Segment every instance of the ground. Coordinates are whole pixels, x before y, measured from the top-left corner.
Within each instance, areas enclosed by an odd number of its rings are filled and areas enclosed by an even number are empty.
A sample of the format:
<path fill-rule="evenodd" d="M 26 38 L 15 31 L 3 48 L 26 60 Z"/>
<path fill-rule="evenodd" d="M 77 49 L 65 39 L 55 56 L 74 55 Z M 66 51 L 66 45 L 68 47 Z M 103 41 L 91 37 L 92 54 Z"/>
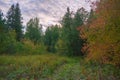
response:
<path fill-rule="evenodd" d="M 100 76 L 100 71 L 102 71 L 102 78 L 105 78 L 101 80 L 115 80 L 120 79 L 118 75 L 120 74 L 114 75 L 115 71 L 114 67 L 110 66 L 112 65 L 107 65 L 104 67 L 100 69 L 101 68 L 97 65 L 92 64 L 90 63 L 86 63 L 84 59 L 79 57 L 69 57 L 61 56 L 54 54 L 43 54 L 41 55 L 31 55 L 21 56 L 16 55 L 12 56 L 8 55 L 1 55 L 0 58 L 0 80 L 99 80 Z"/>

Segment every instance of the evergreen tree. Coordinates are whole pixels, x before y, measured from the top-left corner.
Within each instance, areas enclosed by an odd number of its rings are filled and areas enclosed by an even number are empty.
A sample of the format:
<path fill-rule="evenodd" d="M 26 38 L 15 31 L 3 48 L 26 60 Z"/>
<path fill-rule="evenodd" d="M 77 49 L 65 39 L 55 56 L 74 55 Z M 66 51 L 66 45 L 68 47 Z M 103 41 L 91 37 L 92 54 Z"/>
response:
<path fill-rule="evenodd" d="M 10 30 L 14 30 L 15 29 L 15 25 L 13 24 L 15 24 L 15 20 L 14 18 L 15 12 L 14 13 L 15 9 L 15 8 L 14 4 L 13 4 L 7 13 L 7 21 L 8 29 Z"/>
<path fill-rule="evenodd" d="M 19 7 L 19 4 L 17 2 L 15 9 L 15 13 L 14 17 L 15 23 L 14 24 L 16 35 L 16 40 L 19 41 L 21 40 L 23 36 L 22 31 L 22 20 L 21 22 L 22 18 L 21 15 L 21 11 Z"/>
<path fill-rule="evenodd" d="M 5 30 L 5 21 L 2 11 L 0 9 L 0 32 L 6 31 Z"/>
<path fill-rule="evenodd" d="M 89 14 L 89 16 L 87 22 L 90 23 L 92 22 L 94 18 L 95 18 L 93 9 L 92 8 Z"/>
<path fill-rule="evenodd" d="M 16 40 L 19 41 L 22 39 L 22 20 L 21 22 L 22 18 L 21 15 L 21 11 L 19 7 L 19 6 L 18 2 L 15 6 L 14 3 L 9 10 L 7 14 L 7 23 L 9 30 L 15 30 L 16 34 Z"/>
<path fill-rule="evenodd" d="M 68 6 L 67 11 L 62 20 L 62 25 L 64 29 L 65 26 L 66 29 L 70 29 L 72 23 L 72 19 L 71 14 L 69 7 Z"/>
<path fill-rule="evenodd" d="M 71 34 L 72 34 L 71 37 L 72 43 L 71 41 L 73 55 L 77 55 L 75 56 L 79 55 L 83 55 L 82 50 L 81 52 L 84 42 L 85 44 L 85 40 L 83 40 L 80 36 L 78 29 L 77 30 L 78 27 L 83 25 L 86 17 L 88 16 L 86 15 L 87 13 L 84 8 L 79 8 L 81 9 L 78 9 L 73 20 L 73 24 Z"/>
<path fill-rule="evenodd" d="M 69 55 L 73 54 L 72 53 L 71 49 L 72 51 L 71 47 L 72 49 L 71 40 L 71 34 L 72 20 L 71 13 L 69 8 L 68 6 L 67 11 L 62 20 L 62 28 L 63 26 L 62 31 L 62 39 L 65 43 L 66 47 L 65 54 Z"/>
<path fill-rule="evenodd" d="M 47 51 L 52 52 L 56 52 L 55 46 L 58 40 L 59 36 L 59 28 L 56 24 L 55 26 L 51 26 L 46 29 L 44 39 L 44 43 L 47 47 Z"/>
<path fill-rule="evenodd" d="M 14 41 L 15 41 L 13 37 L 14 37 L 13 33 L 14 34 L 12 31 L 8 31 L 7 24 L 6 26 L 6 21 L 3 15 L 2 11 L 0 11 L 0 54 L 7 53 L 14 53 L 14 50 L 16 49 L 13 49 L 14 45 Z"/>
<path fill-rule="evenodd" d="M 62 23 L 62 30 L 63 28 L 62 33 L 62 42 L 63 40 L 65 44 L 63 45 L 66 45 L 64 49 L 66 49 L 65 52 L 66 54 L 71 56 L 72 55 L 78 56 L 79 55 L 83 55 L 81 50 L 85 41 L 81 38 L 78 30 L 77 29 L 78 27 L 83 25 L 87 17 L 87 13 L 88 15 L 87 10 L 86 12 L 84 8 L 82 8 L 78 9 L 75 15 L 74 14 L 74 18 L 72 18 L 72 15 L 68 7 L 67 10 L 67 11 L 63 18 Z"/>
<path fill-rule="evenodd" d="M 74 26 L 77 27 L 83 25 L 83 16 L 81 14 L 81 9 L 78 9 L 75 15 L 74 20 Z"/>
<path fill-rule="evenodd" d="M 0 54 L 4 52 L 5 51 L 6 43 L 6 37 L 5 28 L 5 24 L 2 11 L 0 9 Z M 4 46 L 5 46 L 5 47 L 4 48 Z"/>

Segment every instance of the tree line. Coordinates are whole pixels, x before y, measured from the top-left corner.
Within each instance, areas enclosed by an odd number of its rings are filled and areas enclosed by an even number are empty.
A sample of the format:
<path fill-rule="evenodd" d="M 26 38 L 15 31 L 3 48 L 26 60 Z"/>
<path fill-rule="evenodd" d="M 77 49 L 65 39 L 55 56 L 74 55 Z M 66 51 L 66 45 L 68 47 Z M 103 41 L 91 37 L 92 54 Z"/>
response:
<path fill-rule="evenodd" d="M 42 27 L 42 25 L 40 25 L 39 18 L 33 18 L 29 20 L 26 24 L 26 30 L 24 35 L 23 32 L 23 28 L 24 28 L 22 24 L 22 16 L 20 8 L 18 2 L 17 4 L 13 5 L 15 4 L 11 5 L 11 6 L 7 13 L 7 16 L 5 17 L 2 12 L 1 10 L 0 13 L 1 30 L 5 31 L 7 32 L 0 32 L 4 34 L 1 35 L 1 48 L 3 51 L 1 50 L 1 54 L 4 53 L 8 52 L 8 54 L 10 49 L 11 51 L 11 53 L 16 53 L 16 49 L 14 48 L 18 48 L 18 51 L 22 51 L 19 49 L 24 49 L 24 47 L 27 43 L 28 46 L 27 42 L 29 42 L 33 45 L 29 45 L 31 46 L 34 45 L 44 46 L 45 51 L 51 52 L 54 53 L 59 53 L 59 54 L 72 56 L 74 55 L 78 56 L 79 55 L 83 55 L 83 53 L 81 51 L 83 44 L 85 41 L 79 36 L 79 32 L 76 28 L 84 24 L 85 19 L 86 20 L 88 13 L 84 8 L 82 8 L 78 9 L 76 13 L 75 13 L 73 18 L 72 15 L 73 17 L 72 10 L 71 12 L 68 6 L 67 11 L 63 17 L 63 18 L 61 21 L 61 23 L 62 27 L 58 25 L 56 25 L 48 26 L 45 32 L 43 32 Z M 4 44 L 4 50 L 3 47 L 2 47 Z"/>

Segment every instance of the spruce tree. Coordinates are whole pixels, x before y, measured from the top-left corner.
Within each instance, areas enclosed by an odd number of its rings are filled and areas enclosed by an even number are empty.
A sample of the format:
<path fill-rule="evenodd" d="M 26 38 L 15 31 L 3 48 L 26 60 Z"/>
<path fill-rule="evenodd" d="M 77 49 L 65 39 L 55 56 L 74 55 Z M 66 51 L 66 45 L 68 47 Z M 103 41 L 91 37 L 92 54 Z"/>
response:
<path fill-rule="evenodd" d="M 63 28 L 62 33 L 62 39 L 64 42 L 66 46 L 64 47 L 66 47 L 65 50 L 66 48 L 65 52 L 66 54 L 71 56 L 74 55 L 74 56 L 83 55 L 82 51 L 81 50 L 85 41 L 81 38 L 79 33 L 80 33 L 77 29 L 78 27 L 83 25 L 87 17 L 87 13 L 88 15 L 87 10 L 86 12 L 84 8 L 82 8 L 78 9 L 73 18 L 72 15 L 73 15 L 70 11 L 68 7 L 67 10 L 67 11 L 63 18 L 62 23 L 62 30 Z"/>
<path fill-rule="evenodd" d="M 71 38 L 72 42 L 71 43 L 72 47 L 73 55 L 78 56 L 79 55 L 83 55 L 82 50 L 81 52 L 84 42 L 85 44 L 85 40 L 82 39 L 80 35 L 80 31 L 78 31 L 78 27 L 82 26 L 83 25 L 85 20 L 87 17 L 87 13 L 84 8 L 79 8 L 81 9 L 78 9 L 74 16 L 72 29 L 71 34 L 72 32 Z"/>
<path fill-rule="evenodd" d="M 3 32 L 5 29 L 5 19 L 3 18 L 3 14 L 1 10 L 0 11 L 0 32 Z"/>
<path fill-rule="evenodd" d="M 71 42 L 71 32 L 72 28 L 71 30 L 72 24 L 72 18 L 71 13 L 69 8 L 68 6 L 67 11 L 62 20 L 62 28 L 63 26 L 62 30 L 63 28 L 62 33 L 62 39 L 64 42 L 66 46 L 65 54 L 68 55 L 72 55 L 72 52 L 71 49 L 72 51 L 71 47 L 72 49 Z"/>
<path fill-rule="evenodd" d="M 8 29 L 10 30 L 14 30 L 15 26 L 14 23 L 15 25 L 15 21 L 14 17 L 15 13 L 14 10 L 15 12 L 15 8 L 14 4 L 12 5 L 11 6 L 7 13 L 7 21 Z"/>
<path fill-rule="evenodd" d="M 19 41 L 21 40 L 23 36 L 22 33 L 22 20 L 21 22 L 22 18 L 21 15 L 21 11 L 19 7 L 19 4 L 17 2 L 15 9 L 15 13 L 14 17 L 15 21 L 14 26 L 15 24 L 14 28 L 15 27 L 16 36 L 16 40 Z"/>
<path fill-rule="evenodd" d="M 22 20 L 21 22 L 22 18 L 21 15 L 21 11 L 19 7 L 19 6 L 18 2 L 15 6 L 14 3 L 9 10 L 7 14 L 7 23 L 9 30 L 15 30 L 16 34 L 16 39 L 17 41 L 21 41 L 22 37 Z"/>

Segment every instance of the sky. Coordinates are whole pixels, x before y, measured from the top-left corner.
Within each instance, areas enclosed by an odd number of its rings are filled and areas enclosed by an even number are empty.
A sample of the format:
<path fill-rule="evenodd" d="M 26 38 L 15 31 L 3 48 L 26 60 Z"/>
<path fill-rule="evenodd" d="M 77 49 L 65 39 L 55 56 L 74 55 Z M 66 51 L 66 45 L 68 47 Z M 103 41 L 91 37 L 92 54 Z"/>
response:
<path fill-rule="evenodd" d="M 40 23 L 44 26 L 59 24 L 59 22 L 62 18 L 64 15 L 66 11 L 67 7 L 70 7 L 70 10 L 74 12 L 79 8 L 84 7 L 87 11 L 91 11 L 89 10 L 91 9 L 89 0 L 0 0 L 0 8 L 4 14 L 5 16 L 7 12 L 11 5 L 14 4 L 19 3 L 20 5 L 20 7 L 23 19 L 23 25 L 24 25 L 32 18 L 38 17 L 40 19 Z M 96 0 L 92 0 L 90 1 L 94 1 Z"/>

